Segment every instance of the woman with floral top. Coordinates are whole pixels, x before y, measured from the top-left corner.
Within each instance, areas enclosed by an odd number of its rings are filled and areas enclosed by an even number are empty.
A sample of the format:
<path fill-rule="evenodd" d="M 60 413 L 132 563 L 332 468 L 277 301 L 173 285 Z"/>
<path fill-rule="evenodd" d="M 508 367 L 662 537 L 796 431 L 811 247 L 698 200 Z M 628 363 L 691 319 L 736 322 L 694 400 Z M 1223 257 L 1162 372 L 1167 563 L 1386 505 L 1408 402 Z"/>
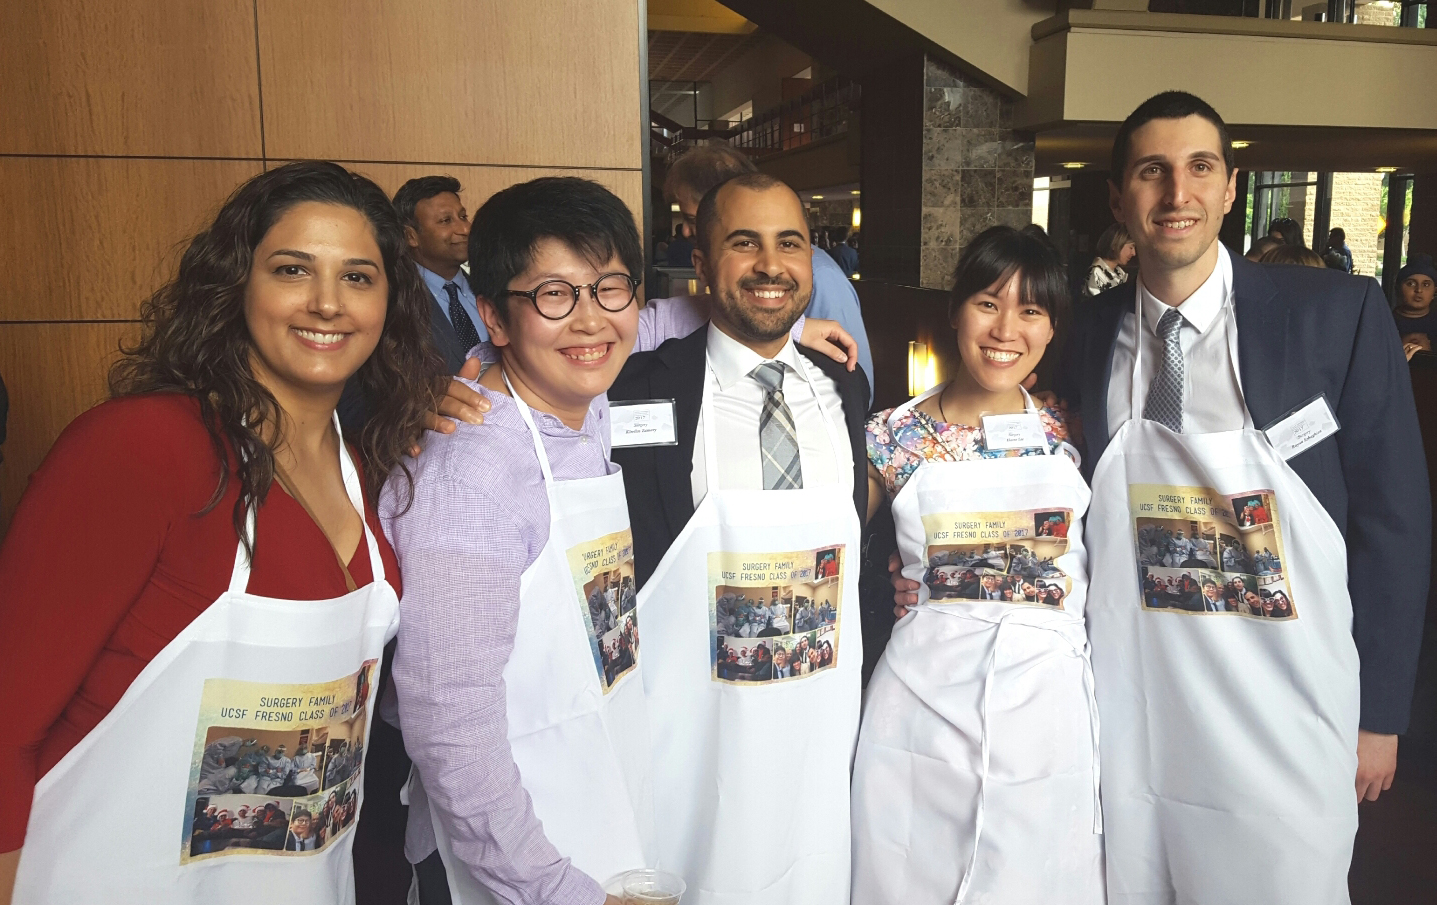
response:
<path fill-rule="evenodd" d="M 975 237 L 958 262 L 949 313 L 962 363 L 952 380 L 895 409 L 879 412 L 868 424 L 870 518 L 884 500 L 891 502 L 905 577 L 919 582 L 916 604 L 901 617 L 867 688 L 852 788 L 853 901 L 921 905 L 981 902 L 1101 905 L 1105 899 L 1097 769 L 1097 725 L 1083 621 L 1087 577 L 1080 520 L 1089 502 L 1061 408 L 1038 408 L 1021 385 L 1042 358 L 1069 303 L 1064 268 L 1042 230 L 995 227 Z"/>

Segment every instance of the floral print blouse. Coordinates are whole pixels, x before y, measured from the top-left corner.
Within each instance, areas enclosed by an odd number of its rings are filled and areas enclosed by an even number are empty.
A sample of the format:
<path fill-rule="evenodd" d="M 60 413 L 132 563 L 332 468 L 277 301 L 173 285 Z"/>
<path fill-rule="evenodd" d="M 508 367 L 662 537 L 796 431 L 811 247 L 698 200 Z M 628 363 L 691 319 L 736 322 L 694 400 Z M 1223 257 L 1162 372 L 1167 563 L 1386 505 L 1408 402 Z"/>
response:
<path fill-rule="evenodd" d="M 888 409 L 872 415 L 866 425 L 866 442 L 869 461 L 881 473 L 889 499 L 894 497 L 923 460 L 956 461 L 1045 454 L 1037 448 L 997 450 L 986 450 L 982 427 L 946 423 L 916 409 L 909 409 L 890 427 L 888 422 L 895 409 Z M 1051 449 L 1057 452 L 1068 438 L 1066 410 L 1059 406 L 1039 410 Z"/>

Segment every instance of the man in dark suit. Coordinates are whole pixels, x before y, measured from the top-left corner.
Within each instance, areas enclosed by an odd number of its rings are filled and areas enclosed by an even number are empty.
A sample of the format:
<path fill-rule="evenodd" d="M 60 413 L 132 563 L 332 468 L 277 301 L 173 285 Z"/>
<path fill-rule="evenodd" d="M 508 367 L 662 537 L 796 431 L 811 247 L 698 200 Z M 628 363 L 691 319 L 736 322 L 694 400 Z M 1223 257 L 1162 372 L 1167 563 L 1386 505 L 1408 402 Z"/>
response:
<path fill-rule="evenodd" d="M 695 511 L 696 503 L 692 483 L 694 454 L 706 368 L 706 354 L 710 330 L 739 333 L 720 304 L 713 305 L 711 324 L 681 339 L 670 340 L 652 352 L 633 354 L 608 394 L 611 402 L 652 399 L 674 399 L 676 406 L 677 445 L 614 448 L 612 459 L 623 467 L 634 541 L 636 584 L 641 588 Z M 842 404 L 843 428 L 852 452 L 852 474 L 841 476 L 841 486 L 851 494 L 861 522 L 867 513 L 867 458 L 863 427 L 869 398 L 867 380 L 861 370 L 846 370 L 844 365 L 801 347 L 793 347 L 837 387 Z M 752 179 L 766 186 L 758 191 L 793 195 L 799 225 L 807 234 L 801 206 L 788 186 L 757 173 L 730 180 Z M 811 271 L 790 271 L 805 304 L 813 291 Z M 705 280 L 718 292 L 723 291 L 716 273 Z M 697 261 L 703 262 L 704 241 L 716 238 L 701 235 Z M 795 308 L 786 331 L 805 309 Z"/>
<path fill-rule="evenodd" d="M 1058 391 L 1081 416 L 1084 474 L 1095 484 L 1087 531 L 1094 583 L 1087 615 L 1104 725 L 1104 802 L 1109 889 L 1136 902 L 1230 900 L 1235 887 L 1272 885 L 1250 898 L 1289 901 L 1346 901 L 1345 861 L 1357 823 L 1347 759 L 1355 761 L 1356 796 L 1373 800 L 1390 785 L 1396 768 L 1397 735 L 1407 728 L 1428 587 L 1431 521 L 1425 460 L 1407 368 L 1390 312 L 1377 282 L 1324 269 L 1253 264 L 1224 249 L 1217 236 L 1236 195 L 1236 173 L 1227 127 L 1214 109 L 1189 93 L 1165 92 L 1140 105 L 1117 132 L 1110 173 L 1111 209 L 1133 237 L 1142 265 L 1138 279 L 1106 291 L 1080 314 L 1065 354 Z M 1225 703 L 1251 715 L 1262 738 L 1283 733 L 1292 773 L 1274 801 L 1258 807 L 1240 775 L 1188 776 L 1179 794 L 1202 803 L 1202 819 L 1169 811 L 1171 832 L 1247 832 L 1261 807 L 1271 827 L 1302 826 L 1280 866 L 1224 852 L 1221 870 L 1210 852 L 1162 850 L 1155 814 L 1168 802 L 1131 739 L 1214 738 L 1231 724 L 1183 703 L 1183 696 L 1222 680 L 1223 648 L 1204 632 L 1139 632 L 1164 616 L 1124 610 L 1101 600 L 1122 592 L 1122 553 L 1134 517 L 1124 487 L 1132 474 L 1153 474 L 1152 457 L 1168 456 L 1169 471 L 1196 477 L 1236 464 L 1224 451 L 1239 443 L 1248 451 L 1241 467 L 1287 486 L 1289 513 L 1301 484 L 1326 514 L 1346 543 L 1347 594 L 1327 592 L 1326 526 L 1290 516 L 1282 527 L 1288 560 L 1296 559 L 1323 618 L 1309 623 L 1312 640 L 1273 636 L 1265 655 L 1289 677 L 1282 701 L 1229 686 Z M 1307 432 L 1303 445 L 1255 436 L 1321 396 L 1335 416 L 1334 432 Z M 1332 731 L 1299 744 L 1285 729 L 1289 711 L 1305 707 L 1320 711 Z M 1155 695 L 1154 719 L 1134 734 L 1128 693 Z M 1162 663 L 1178 680 L 1143 688 L 1130 663 Z M 1207 446 L 1189 436 L 1226 434 L 1239 439 Z M 1233 638 L 1235 651 L 1251 643 L 1251 635 Z M 1143 652 L 1122 648 L 1140 638 Z M 1251 805 L 1248 822 L 1234 815 Z"/>
<path fill-rule="evenodd" d="M 469 217 L 460 198 L 461 184 L 454 177 L 433 175 L 409 180 L 395 194 L 393 203 L 405 228 L 406 240 L 418 270 L 435 303 L 431 315 L 431 329 L 436 346 L 443 354 L 451 374 L 458 371 L 469 349 L 488 337 L 478 313 L 474 294 L 462 269 L 468 258 Z"/>

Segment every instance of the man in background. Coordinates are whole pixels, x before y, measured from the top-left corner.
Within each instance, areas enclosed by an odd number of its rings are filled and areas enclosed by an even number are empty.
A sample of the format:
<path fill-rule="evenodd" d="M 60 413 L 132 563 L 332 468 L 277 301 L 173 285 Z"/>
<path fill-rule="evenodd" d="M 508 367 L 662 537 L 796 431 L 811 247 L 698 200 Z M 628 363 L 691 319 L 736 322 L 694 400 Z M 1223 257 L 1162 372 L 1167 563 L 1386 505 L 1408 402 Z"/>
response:
<path fill-rule="evenodd" d="M 474 294 L 461 267 L 468 259 L 469 217 L 459 197 L 462 187 L 458 180 L 449 176 L 432 175 L 409 180 L 394 195 L 393 204 L 404 226 L 406 239 L 419 273 L 434 299 L 436 309 L 431 315 L 431 327 L 436 345 L 445 359 L 451 373 L 457 372 L 470 348 L 488 338 L 478 313 Z"/>

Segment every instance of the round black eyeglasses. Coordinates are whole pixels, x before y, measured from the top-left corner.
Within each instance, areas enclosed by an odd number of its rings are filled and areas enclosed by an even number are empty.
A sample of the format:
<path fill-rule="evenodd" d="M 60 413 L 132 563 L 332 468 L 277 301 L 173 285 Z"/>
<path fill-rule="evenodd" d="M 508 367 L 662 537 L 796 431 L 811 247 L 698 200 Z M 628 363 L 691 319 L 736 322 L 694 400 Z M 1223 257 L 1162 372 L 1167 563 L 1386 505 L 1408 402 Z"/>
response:
<path fill-rule="evenodd" d="M 530 290 L 506 290 L 505 297 L 516 295 L 527 297 L 542 317 L 552 320 L 563 320 L 577 307 L 582 289 L 589 289 L 592 297 L 601 308 L 613 314 L 622 311 L 635 301 L 637 287 L 641 281 L 625 273 L 611 273 L 600 276 L 594 283 L 576 286 L 564 280 L 549 280 Z"/>

